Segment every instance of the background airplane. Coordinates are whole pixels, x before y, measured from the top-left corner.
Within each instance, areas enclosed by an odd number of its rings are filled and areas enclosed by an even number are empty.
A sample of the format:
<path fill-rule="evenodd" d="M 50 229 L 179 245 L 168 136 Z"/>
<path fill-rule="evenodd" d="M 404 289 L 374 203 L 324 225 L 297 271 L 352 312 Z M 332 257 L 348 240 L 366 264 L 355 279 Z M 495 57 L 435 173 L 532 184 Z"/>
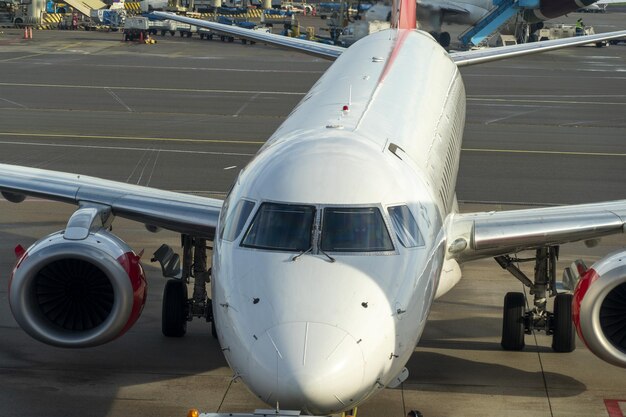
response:
<path fill-rule="evenodd" d="M 560 308 L 552 316 L 542 303 L 541 291 L 556 290 L 550 271 L 557 244 L 623 232 L 624 202 L 513 212 L 456 215 L 454 192 L 464 117 L 464 89 L 457 67 L 622 36 L 626 31 L 577 39 L 447 55 L 425 32 L 414 31 L 414 8 L 399 19 L 399 29 L 372 35 L 348 50 L 177 17 L 181 21 L 338 60 L 305 97 L 239 177 L 225 202 L 75 175 L 6 165 L 0 166 L 0 188 L 7 199 L 19 203 L 28 194 L 80 205 L 65 231 L 48 236 L 26 250 L 18 249 L 19 260 L 9 288 L 11 307 L 17 321 L 31 336 L 58 346 L 78 347 L 104 343 L 126 332 L 140 313 L 146 292 L 138 257 L 108 230 L 115 215 L 144 223 L 153 231 L 161 226 L 184 234 L 183 271 L 194 264 L 201 274 L 205 239 L 215 239 L 212 282 L 214 324 L 226 357 L 236 373 L 262 400 L 312 412 L 326 413 L 351 408 L 384 387 L 401 382 L 406 376 L 404 366 L 422 332 L 433 298 L 446 292 L 461 278 L 457 263 L 491 255 L 510 262 L 509 254 L 535 247 L 539 272 L 528 283 L 537 294 L 532 311 L 521 310 L 518 295 L 506 296 L 503 347 L 521 350 L 525 325 L 555 333 L 555 351 L 572 350 L 572 324 Z M 619 275 L 619 258 L 607 257 L 591 270 L 580 269 L 587 292 L 580 295 L 579 329 L 592 349 L 603 358 L 624 366 L 620 338 L 603 333 L 607 326 L 596 326 L 596 308 L 608 299 L 619 304 L 624 275 Z M 186 297 L 185 277 L 169 281 L 164 296 L 164 333 L 174 337 L 183 334 L 188 313 L 201 305 Z M 166 273 L 176 274 L 176 266 L 161 255 Z M 571 294 L 559 294 L 560 305 L 567 307 Z M 415 98 L 404 102 L 397 97 Z"/>
<path fill-rule="evenodd" d="M 442 32 L 443 23 L 471 26 L 487 15 L 496 5 L 492 0 L 417 0 L 417 18 L 421 28 L 430 32 L 445 47 L 449 46 L 451 38 L 448 32 Z M 571 0 L 542 0 L 520 9 L 520 16 L 526 24 L 537 24 L 541 22 L 565 15 L 578 9 L 593 4 L 594 0 L 575 1 Z M 365 20 L 389 20 L 391 16 L 391 2 L 378 2 L 365 12 Z"/>

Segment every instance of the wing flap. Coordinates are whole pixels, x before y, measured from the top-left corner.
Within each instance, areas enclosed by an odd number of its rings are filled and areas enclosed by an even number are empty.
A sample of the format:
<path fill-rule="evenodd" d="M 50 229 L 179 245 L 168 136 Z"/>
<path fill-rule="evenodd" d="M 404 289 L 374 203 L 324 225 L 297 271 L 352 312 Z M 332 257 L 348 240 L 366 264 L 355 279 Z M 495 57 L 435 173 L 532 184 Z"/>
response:
<path fill-rule="evenodd" d="M 626 200 L 614 202 L 508 211 L 464 214 L 457 214 L 452 217 L 449 226 L 448 240 L 449 244 L 448 255 L 462 262 L 482 258 L 512 253 L 544 246 L 594 239 L 613 234 L 624 233 L 626 222 Z"/>
<path fill-rule="evenodd" d="M 221 200 L 167 191 L 86 176 L 10 165 L 0 164 L 0 191 L 17 195 L 31 196 L 65 203 L 78 204 L 89 202 L 109 206 L 114 215 L 170 230 L 209 239 L 213 239 L 222 204 Z"/>

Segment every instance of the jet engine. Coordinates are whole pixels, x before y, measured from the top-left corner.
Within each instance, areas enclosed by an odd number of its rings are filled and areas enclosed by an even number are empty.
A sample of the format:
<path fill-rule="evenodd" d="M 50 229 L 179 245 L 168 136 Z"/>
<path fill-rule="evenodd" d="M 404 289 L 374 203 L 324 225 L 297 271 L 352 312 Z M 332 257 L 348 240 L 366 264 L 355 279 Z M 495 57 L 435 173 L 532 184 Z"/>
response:
<path fill-rule="evenodd" d="M 583 273 L 575 289 L 573 305 L 573 318 L 578 334 L 592 352 L 602 359 L 612 364 L 622 367 L 626 367 L 626 252 L 620 252 L 611 255 L 596 263 L 589 269 Z"/>
<path fill-rule="evenodd" d="M 539 8 L 535 9 L 527 9 L 524 13 L 524 20 L 529 23 L 535 23 L 562 16 L 576 10 L 590 5 L 596 2 L 598 0 L 541 0 L 539 3 Z"/>
<path fill-rule="evenodd" d="M 109 342 L 125 333 L 138 319 L 144 306 L 147 286 L 143 269 L 136 254 L 120 238 L 103 229 L 89 232 L 86 237 L 76 240 L 66 236 L 64 231 L 54 233 L 38 241 L 25 251 L 19 245 L 15 252 L 19 258 L 9 282 L 9 301 L 12 312 L 19 325 L 34 338 L 51 345 L 63 347 L 84 347 L 95 346 Z"/>

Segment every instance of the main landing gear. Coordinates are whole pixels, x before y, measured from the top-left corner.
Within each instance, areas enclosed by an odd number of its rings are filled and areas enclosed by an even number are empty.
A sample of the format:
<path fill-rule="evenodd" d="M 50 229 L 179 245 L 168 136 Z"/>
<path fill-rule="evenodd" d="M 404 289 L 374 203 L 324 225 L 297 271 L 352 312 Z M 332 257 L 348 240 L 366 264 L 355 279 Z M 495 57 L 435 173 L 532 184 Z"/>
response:
<path fill-rule="evenodd" d="M 182 235 L 181 240 L 183 251 L 182 269 L 179 255 L 175 254 L 169 246 L 164 244 L 155 252 L 152 261 L 158 261 L 161 265 L 163 276 L 168 279 L 164 288 L 162 310 L 162 333 L 168 337 L 181 337 L 185 335 L 187 328 L 187 323 L 196 317 L 212 322 L 212 336 L 217 337 L 213 320 L 211 299 L 207 296 L 206 284 L 210 282 L 210 269 L 207 269 L 207 243 L 205 239 L 194 238 L 187 235 Z M 193 295 L 189 298 L 187 286 L 193 277 Z"/>
<path fill-rule="evenodd" d="M 507 255 L 494 258 L 502 268 L 507 270 L 528 288 L 530 295 L 534 296 L 532 309 L 526 310 L 526 296 L 520 292 L 510 292 L 505 295 L 504 302 L 502 340 L 501 344 L 504 350 L 521 350 L 525 347 L 524 334 L 531 334 L 533 330 L 545 331 L 547 335 L 552 335 L 552 349 L 556 352 L 572 352 L 575 348 L 575 336 L 572 318 L 572 294 L 557 293 L 556 286 L 556 266 L 559 250 L 558 245 L 537 249 L 535 257 L 526 259 L 514 258 Z M 530 261 L 535 261 L 534 281 L 527 277 L 515 264 Z M 546 310 L 548 296 L 555 297 L 554 304 L 554 311 L 550 312 Z"/>

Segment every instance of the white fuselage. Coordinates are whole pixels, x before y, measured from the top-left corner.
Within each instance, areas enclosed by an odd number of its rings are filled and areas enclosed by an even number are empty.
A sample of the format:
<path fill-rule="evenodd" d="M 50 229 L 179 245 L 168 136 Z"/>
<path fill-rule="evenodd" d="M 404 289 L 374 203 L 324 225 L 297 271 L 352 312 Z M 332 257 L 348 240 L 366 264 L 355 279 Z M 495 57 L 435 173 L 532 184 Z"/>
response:
<path fill-rule="evenodd" d="M 214 247 L 212 292 L 215 320 L 221 346 L 232 369 L 261 400 L 273 406 L 315 413 L 333 413 L 354 407 L 382 388 L 401 372 L 420 338 L 434 297 L 451 288 L 461 275 L 441 273 L 445 258 L 445 219 L 454 207 L 454 192 L 465 113 L 465 92 L 458 69 L 445 51 L 425 32 L 388 30 L 368 36 L 349 48 L 324 74 L 239 176 L 225 203 Z M 308 206 L 314 217 L 309 250 L 280 250 L 247 246 L 257 211 L 262 204 Z M 330 235 L 325 213 L 364 209 L 380 212 L 394 246 L 376 251 L 356 251 L 328 250 Z M 388 208 L 407 205 L 419 228 L 420 243 L 407 248 L 400 241 Z M 237 217 L 241 200 L 254 207 L 248 216 Z M 271 224 L 272 231 L 288 235 L 293 229 L 280 230 L 281 224 Z"/>

